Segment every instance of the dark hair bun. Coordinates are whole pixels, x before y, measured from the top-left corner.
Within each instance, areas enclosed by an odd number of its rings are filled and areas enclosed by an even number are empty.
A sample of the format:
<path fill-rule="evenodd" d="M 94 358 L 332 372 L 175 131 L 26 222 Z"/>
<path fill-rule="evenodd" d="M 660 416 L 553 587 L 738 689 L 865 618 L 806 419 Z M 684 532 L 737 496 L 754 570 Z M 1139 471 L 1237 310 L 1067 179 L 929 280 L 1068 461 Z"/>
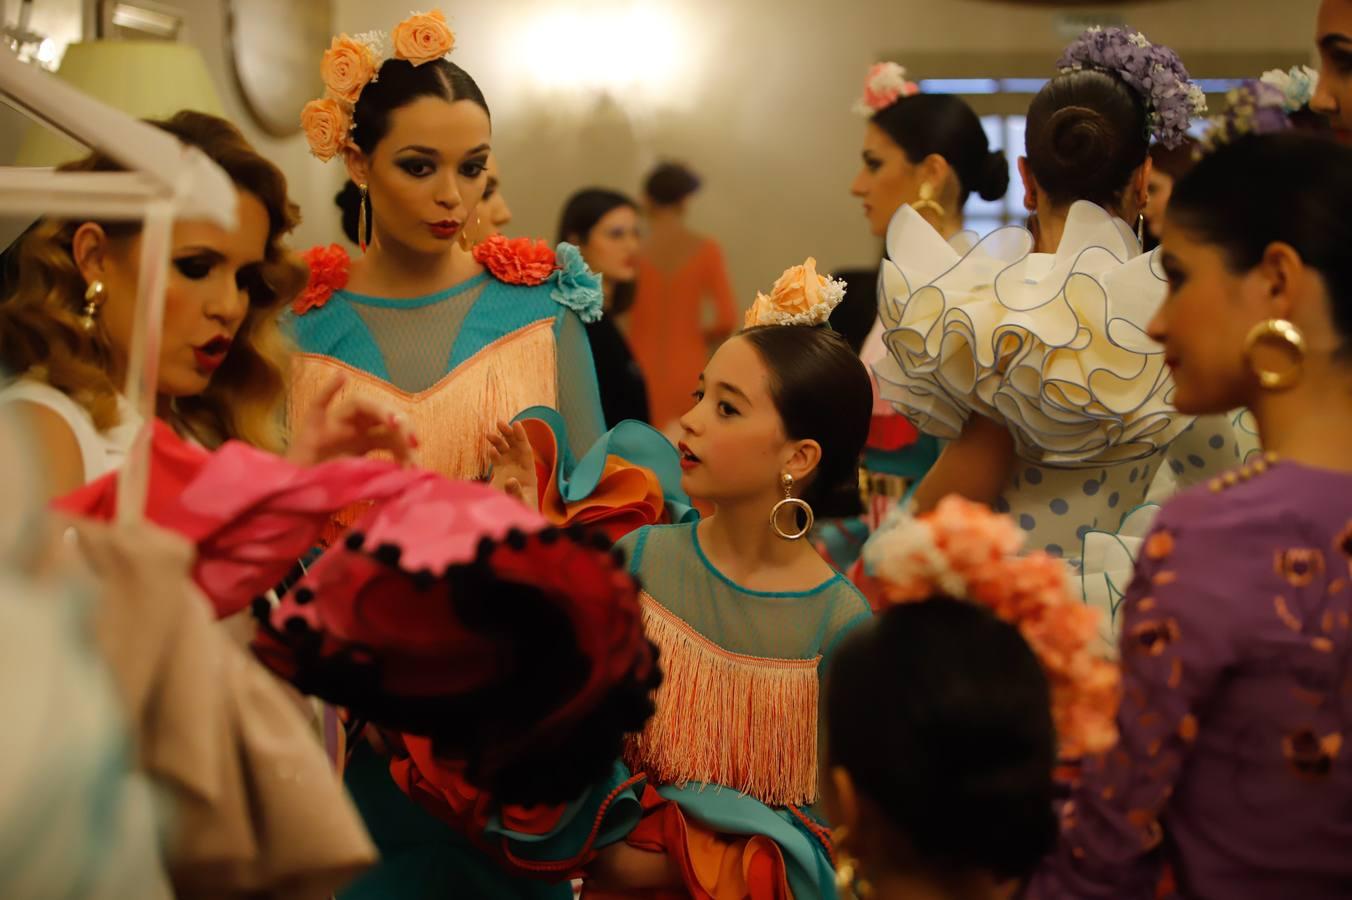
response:
<path fill-rule="evenodd" d="M 1039 187 L 1057 207 L 1083 199 L 1107 208 L 1117 205 L 1134 171 L 1145 162 L 1149 148 L 1147 111 L 1143 99 L 1115 75 L 1094 70 L 1080 70 L 1060 75 L 1045 85 L 1030 105 L 1026 134 L 1027 160 Z"/>
<path fill-rule="evenodd" d="M 335 203 L 341 211 L 341 225 L 344 234 L 352 244 L 360 244 L 358 232 L 361 201 L 360 191 L 354 181 L 348 180 L 335 197 Z"/>
<path fill-rule="evenodd" d="M 845 767 L 859 792 L 883 813 L 896 836 L 888 845 L 894 862 L 947 878 L 985 871 L 1001 878 L 1025 877 L 1054 846 L 1058 827 L 1053 811 L 1053 768 L 1057 757 L 1049 685 L 1037 657 L 1017 629 L 977 604 L 936 596 L 924 601 L 891 607 L 847 637 L 833 658 L 826 683 L 827 741 L 830 765 Z"/>
<path fill-rule="evenodd" d="M 973 188 L 981 199 L 988 201 L 1001 200 L 1007 192 L 1010 180 L 1010 174 L 1007 156 L 1001 151 L 991 151 L 985 158 L 976 183 Z"/>

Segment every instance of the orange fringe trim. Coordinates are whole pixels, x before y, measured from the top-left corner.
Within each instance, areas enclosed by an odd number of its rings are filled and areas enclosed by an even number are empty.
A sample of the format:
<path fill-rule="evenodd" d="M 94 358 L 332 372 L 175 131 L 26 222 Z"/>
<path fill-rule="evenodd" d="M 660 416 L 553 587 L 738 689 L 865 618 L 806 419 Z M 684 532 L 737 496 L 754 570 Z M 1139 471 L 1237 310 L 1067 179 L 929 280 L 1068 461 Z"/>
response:
<path fill-rule="evenodd" d="M 418 453 L 418 465 L 452 479 L 481 479 L 489 469 L 487 433 L 500 419 L 508 420 L 535 404 L 557 408 L 557 360 L 552 318 L 525 326 L 490 343 L 433 386 L 419 393 L 406 393 L 383 380 L 332 357 L 301 352 L 294 357 L 290 417 L 293 430 L 337 374 L 347 377 L 335 403 L 353 395 L 376 402 L 403 416 L 423 443 Z"/>
<path fill-rule="evenodd" d="M 775 660 L 730 653 L 703 636 L 644 592 L 643 597 L 645 633 L 658 646 L 665 679 L 655 696 L 656 712 L 641 734 L 628 738 L 625 757 L 630 768 L 648 773 L 657 783 L 667 784 L 705 783 L 737 790 L 773 807 L 813 804 L 817 795 L 819 683 L 817 669 L 819 660 Z"/>

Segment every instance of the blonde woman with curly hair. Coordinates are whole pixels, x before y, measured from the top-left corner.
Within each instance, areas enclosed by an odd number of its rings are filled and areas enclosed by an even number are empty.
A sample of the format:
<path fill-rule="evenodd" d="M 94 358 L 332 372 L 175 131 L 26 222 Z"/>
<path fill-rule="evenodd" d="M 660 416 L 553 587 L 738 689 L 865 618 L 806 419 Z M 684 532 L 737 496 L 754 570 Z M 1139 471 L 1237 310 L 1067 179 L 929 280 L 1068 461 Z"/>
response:
<path fill-rule="evenodd" d="M 231 123 L 202 113 L 181 112 L 166 121 L 151 123 L 211 157 L 232 179 L 238 189 L 238 225 L 231 231 L 202 221 L 179 221 L 174 225 L 159 360 L 156 415 L 185 437 L 211 449 L 232 438 L 279 453 L 286 447 L 285 416 L 289 346 L 279 328 L 279 316 L 305 285 L 308 271 L 282 241 L 300 219 L 281 171 L 254 150 Z M 0 364 L 17 378 L 0 393 L 0 404 L 10 405 L 36 434 L 46 462 L 47 494 L 57 497 L 119 467 L 140 423 L 121 395 L 136 310 L 140 247 L 140 223 L 50 218 L 34 225 L 17 246 L 13 283 L 0 307 Z M 363 401 L 332 402 L 342 384 L 336 381 L 297 429 L 286 455 L 303 464 L 340 454 L 386 449 L 405 459 L 415 439 L 383 408 Z M 64 168 L 73 171 L 115 171 L 118 164 L 98 153 Z"/>

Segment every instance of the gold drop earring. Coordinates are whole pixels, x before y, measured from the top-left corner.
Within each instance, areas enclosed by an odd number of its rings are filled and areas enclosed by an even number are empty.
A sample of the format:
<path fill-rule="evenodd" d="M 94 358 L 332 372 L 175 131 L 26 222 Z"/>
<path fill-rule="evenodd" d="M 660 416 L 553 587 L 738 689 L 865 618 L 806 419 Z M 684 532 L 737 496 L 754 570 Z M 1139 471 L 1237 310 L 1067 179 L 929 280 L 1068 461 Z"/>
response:
<path fill-rule="evenodd" d="M 471 252 L 477 243 L 471 235 L 471 230 L 468 226 L 461 230 L 457 240 L 461 248 L 467 252 Z M 473 230 L 476 234 L 482 226 L 482 219 L 480 215 L 476 214 Z"/>
<path fill-rule="evenodd" d="M 81 327 L 86 332 L 93 332 L 96 326 L 96 319 L 101 306 L 106 299 L 106 288 L 101 280 L 94 280 L 88 286 L 84 296 L 85 302 L 80 320 Z"/>
<path fill-rule="evenodd" d="M 358 185 L 359 195 L 358 243 L 362 254 L 366 253 L 368 244 L 368 214 L 367 210 L 369 202 L 368 187 L 365 183 Z"/>

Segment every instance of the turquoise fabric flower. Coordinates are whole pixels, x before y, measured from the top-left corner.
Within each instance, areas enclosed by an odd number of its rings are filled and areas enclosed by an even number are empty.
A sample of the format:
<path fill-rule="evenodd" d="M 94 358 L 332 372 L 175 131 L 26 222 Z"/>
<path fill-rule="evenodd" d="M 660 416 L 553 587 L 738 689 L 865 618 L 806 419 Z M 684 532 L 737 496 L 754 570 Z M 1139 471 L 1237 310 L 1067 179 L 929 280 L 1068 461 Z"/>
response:
<path fill-rule="evenodd" d="M 558 245 L 556 255 L 558 268 L 553 277 L 555 284 L 550 296 L 554 301 L 575 311 L 584 323 L 599 322 L 603 314 L 602 277 L 591 270 L 583 258 L 578 247 L 565 242 Z"/>

